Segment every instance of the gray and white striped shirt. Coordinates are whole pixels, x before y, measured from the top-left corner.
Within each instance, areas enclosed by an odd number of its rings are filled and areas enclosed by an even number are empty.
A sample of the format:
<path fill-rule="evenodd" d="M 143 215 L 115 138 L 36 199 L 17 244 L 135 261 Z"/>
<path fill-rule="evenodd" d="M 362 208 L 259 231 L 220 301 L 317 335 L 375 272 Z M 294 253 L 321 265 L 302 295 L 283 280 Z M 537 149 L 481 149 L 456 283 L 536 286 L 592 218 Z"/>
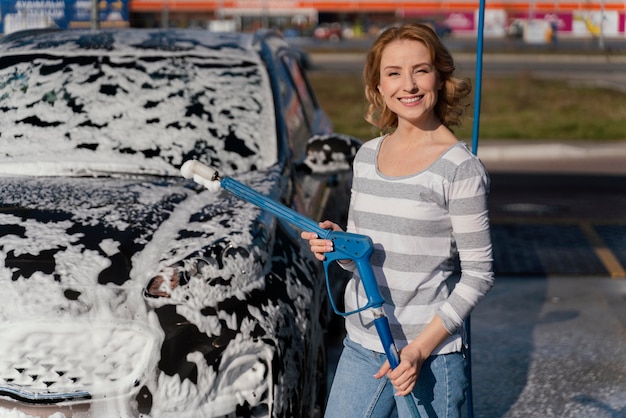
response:
<path fill-rule="evenodd" d="M 445 327 L 452 335 L 432 354 L 441 354 L 460 351 L 462 342 L 460 331 L 462 323 L 477 303 L 493 285 L 492 252 L 487 205 L 489 177 L 480 160 L 461 142 L 452 146 L 428 168 L 414 175 L 399 177 L 388 177 L 378 171 L 376 163 L 380 145 L 384 136 L 365 142 L 354 161 L 354 175 L 347 231 L 370 236 L 375 244 L 375 250 L 370 260 L 385 303 L 384 309 L 389 318 L 395 343 L 402 348 L 415 338 L 436 315 L 442 319 Z M 346 330 L 352 340 L 371 350 L 383 352 L 370 311 L 363 312 L 346 317 Z M 367 302 L 357 271 L 346 287 L 345 304 L 346 311 L 356 310 Z M 454 271 L 454 260 L 458 253 L 462 275 L 453 290 L 449 289 L 446 281 Z M 354 269 L 354 265 L 348 265 L 344 268 Z"/>

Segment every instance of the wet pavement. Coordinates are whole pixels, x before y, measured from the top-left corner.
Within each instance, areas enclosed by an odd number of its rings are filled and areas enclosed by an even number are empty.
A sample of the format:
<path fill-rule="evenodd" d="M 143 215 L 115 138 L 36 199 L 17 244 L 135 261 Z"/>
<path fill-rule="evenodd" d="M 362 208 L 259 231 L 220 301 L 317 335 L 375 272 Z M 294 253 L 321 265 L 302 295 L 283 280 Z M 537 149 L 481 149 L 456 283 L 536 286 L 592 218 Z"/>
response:
<path fill-rule="evenodd" d="M 478 153 L 491 174 L 490 212 L 494 245 L 494 269 L 498 275 L 603 276 L 626 279 L 626 253 L 626 143 L 583 145 L 553 144 L 549 146 L 507 145 L 509 149 L 495 143 L 485 143 Z M 607 160 L 620 162 L 610 165 Z"/>
<path fill-rule="evenodd" d="M 606 275 L 612 277 L 625 277 L 624 267 L 626 259 L 626 176 L 570 174 L 566 175 L 521 173 L 497 173 L 492 173 L 492 191 L 490 199 L 490 209 L 495 262 L 494 269 L 499 274 L 530 275 Z"/>
<path fill-rule="evenodd" d="M 526 277 L 500 276 L 496 285 L 473 313 L 471 319 L 474 417 L 531 417 L 614 418 L 626 416 L 626 281 L 601 276 Z"/>

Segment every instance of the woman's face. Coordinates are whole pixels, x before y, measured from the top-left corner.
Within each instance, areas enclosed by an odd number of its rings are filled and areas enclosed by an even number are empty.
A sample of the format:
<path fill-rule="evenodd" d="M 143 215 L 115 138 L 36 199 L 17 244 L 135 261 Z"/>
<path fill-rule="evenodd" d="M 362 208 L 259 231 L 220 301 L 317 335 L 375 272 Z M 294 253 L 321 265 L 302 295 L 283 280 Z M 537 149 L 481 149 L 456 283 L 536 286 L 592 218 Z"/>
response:
<path fill-rule="evenodd" d="M 417 124 L 421 122 L 430 122 L 435 116 L 434 109 L 438 99 L 438 92 L 442 86 L 438 73 L 431 60 L 428 48 L 421 42 L 410 40 L 400 40 L 392 42 L 385 47 L 381 56 L 379 92 L 383 95 L 386 106 L 398 116 L 398 125 L 406 122 Z"/>

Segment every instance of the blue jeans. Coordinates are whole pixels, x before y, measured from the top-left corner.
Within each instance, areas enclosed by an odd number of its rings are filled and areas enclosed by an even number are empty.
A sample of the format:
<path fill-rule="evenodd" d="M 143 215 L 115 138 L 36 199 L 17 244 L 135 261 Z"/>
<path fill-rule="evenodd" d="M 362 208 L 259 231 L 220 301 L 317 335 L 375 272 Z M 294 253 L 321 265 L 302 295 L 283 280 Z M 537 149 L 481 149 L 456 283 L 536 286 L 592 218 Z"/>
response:
<path fill-rule="evenodd" d="M 326 409 L 325 418 L 385 418 L 397 416 L 402 418 L 411 416 L 404 397 L 394 397 L 395 390 L 386 376 L 376 380 L 373 376 L 386 360 L 385 354 L 368 350 L 346 337 L 332 385 Z M 421 418 L 446 417 L 444 418 L 460 417 L 468 386 L 467 363 L 462 353 L 452 353 L 432 356 L 424 362 L 418 380 L 412 393 Z"/>

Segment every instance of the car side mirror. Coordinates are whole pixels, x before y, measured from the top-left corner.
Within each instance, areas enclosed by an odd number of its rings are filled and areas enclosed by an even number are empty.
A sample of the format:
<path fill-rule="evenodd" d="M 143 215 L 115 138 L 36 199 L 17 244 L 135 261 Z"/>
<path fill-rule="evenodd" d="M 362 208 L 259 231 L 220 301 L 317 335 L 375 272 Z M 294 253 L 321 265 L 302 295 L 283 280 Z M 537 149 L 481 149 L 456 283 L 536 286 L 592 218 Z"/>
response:
<path fill-rule="evenodd" d="M 310 138 L 307 143 L 305 158 L 301 165 L 305 170 L 313 174 L 320 175 L 334 175 L 351 170 L 353 161 L 357 151 L 362 144 L 362 141 L 354 137 L 344 134 L 330 133 L 332 134 L 315 135 Z"/>

